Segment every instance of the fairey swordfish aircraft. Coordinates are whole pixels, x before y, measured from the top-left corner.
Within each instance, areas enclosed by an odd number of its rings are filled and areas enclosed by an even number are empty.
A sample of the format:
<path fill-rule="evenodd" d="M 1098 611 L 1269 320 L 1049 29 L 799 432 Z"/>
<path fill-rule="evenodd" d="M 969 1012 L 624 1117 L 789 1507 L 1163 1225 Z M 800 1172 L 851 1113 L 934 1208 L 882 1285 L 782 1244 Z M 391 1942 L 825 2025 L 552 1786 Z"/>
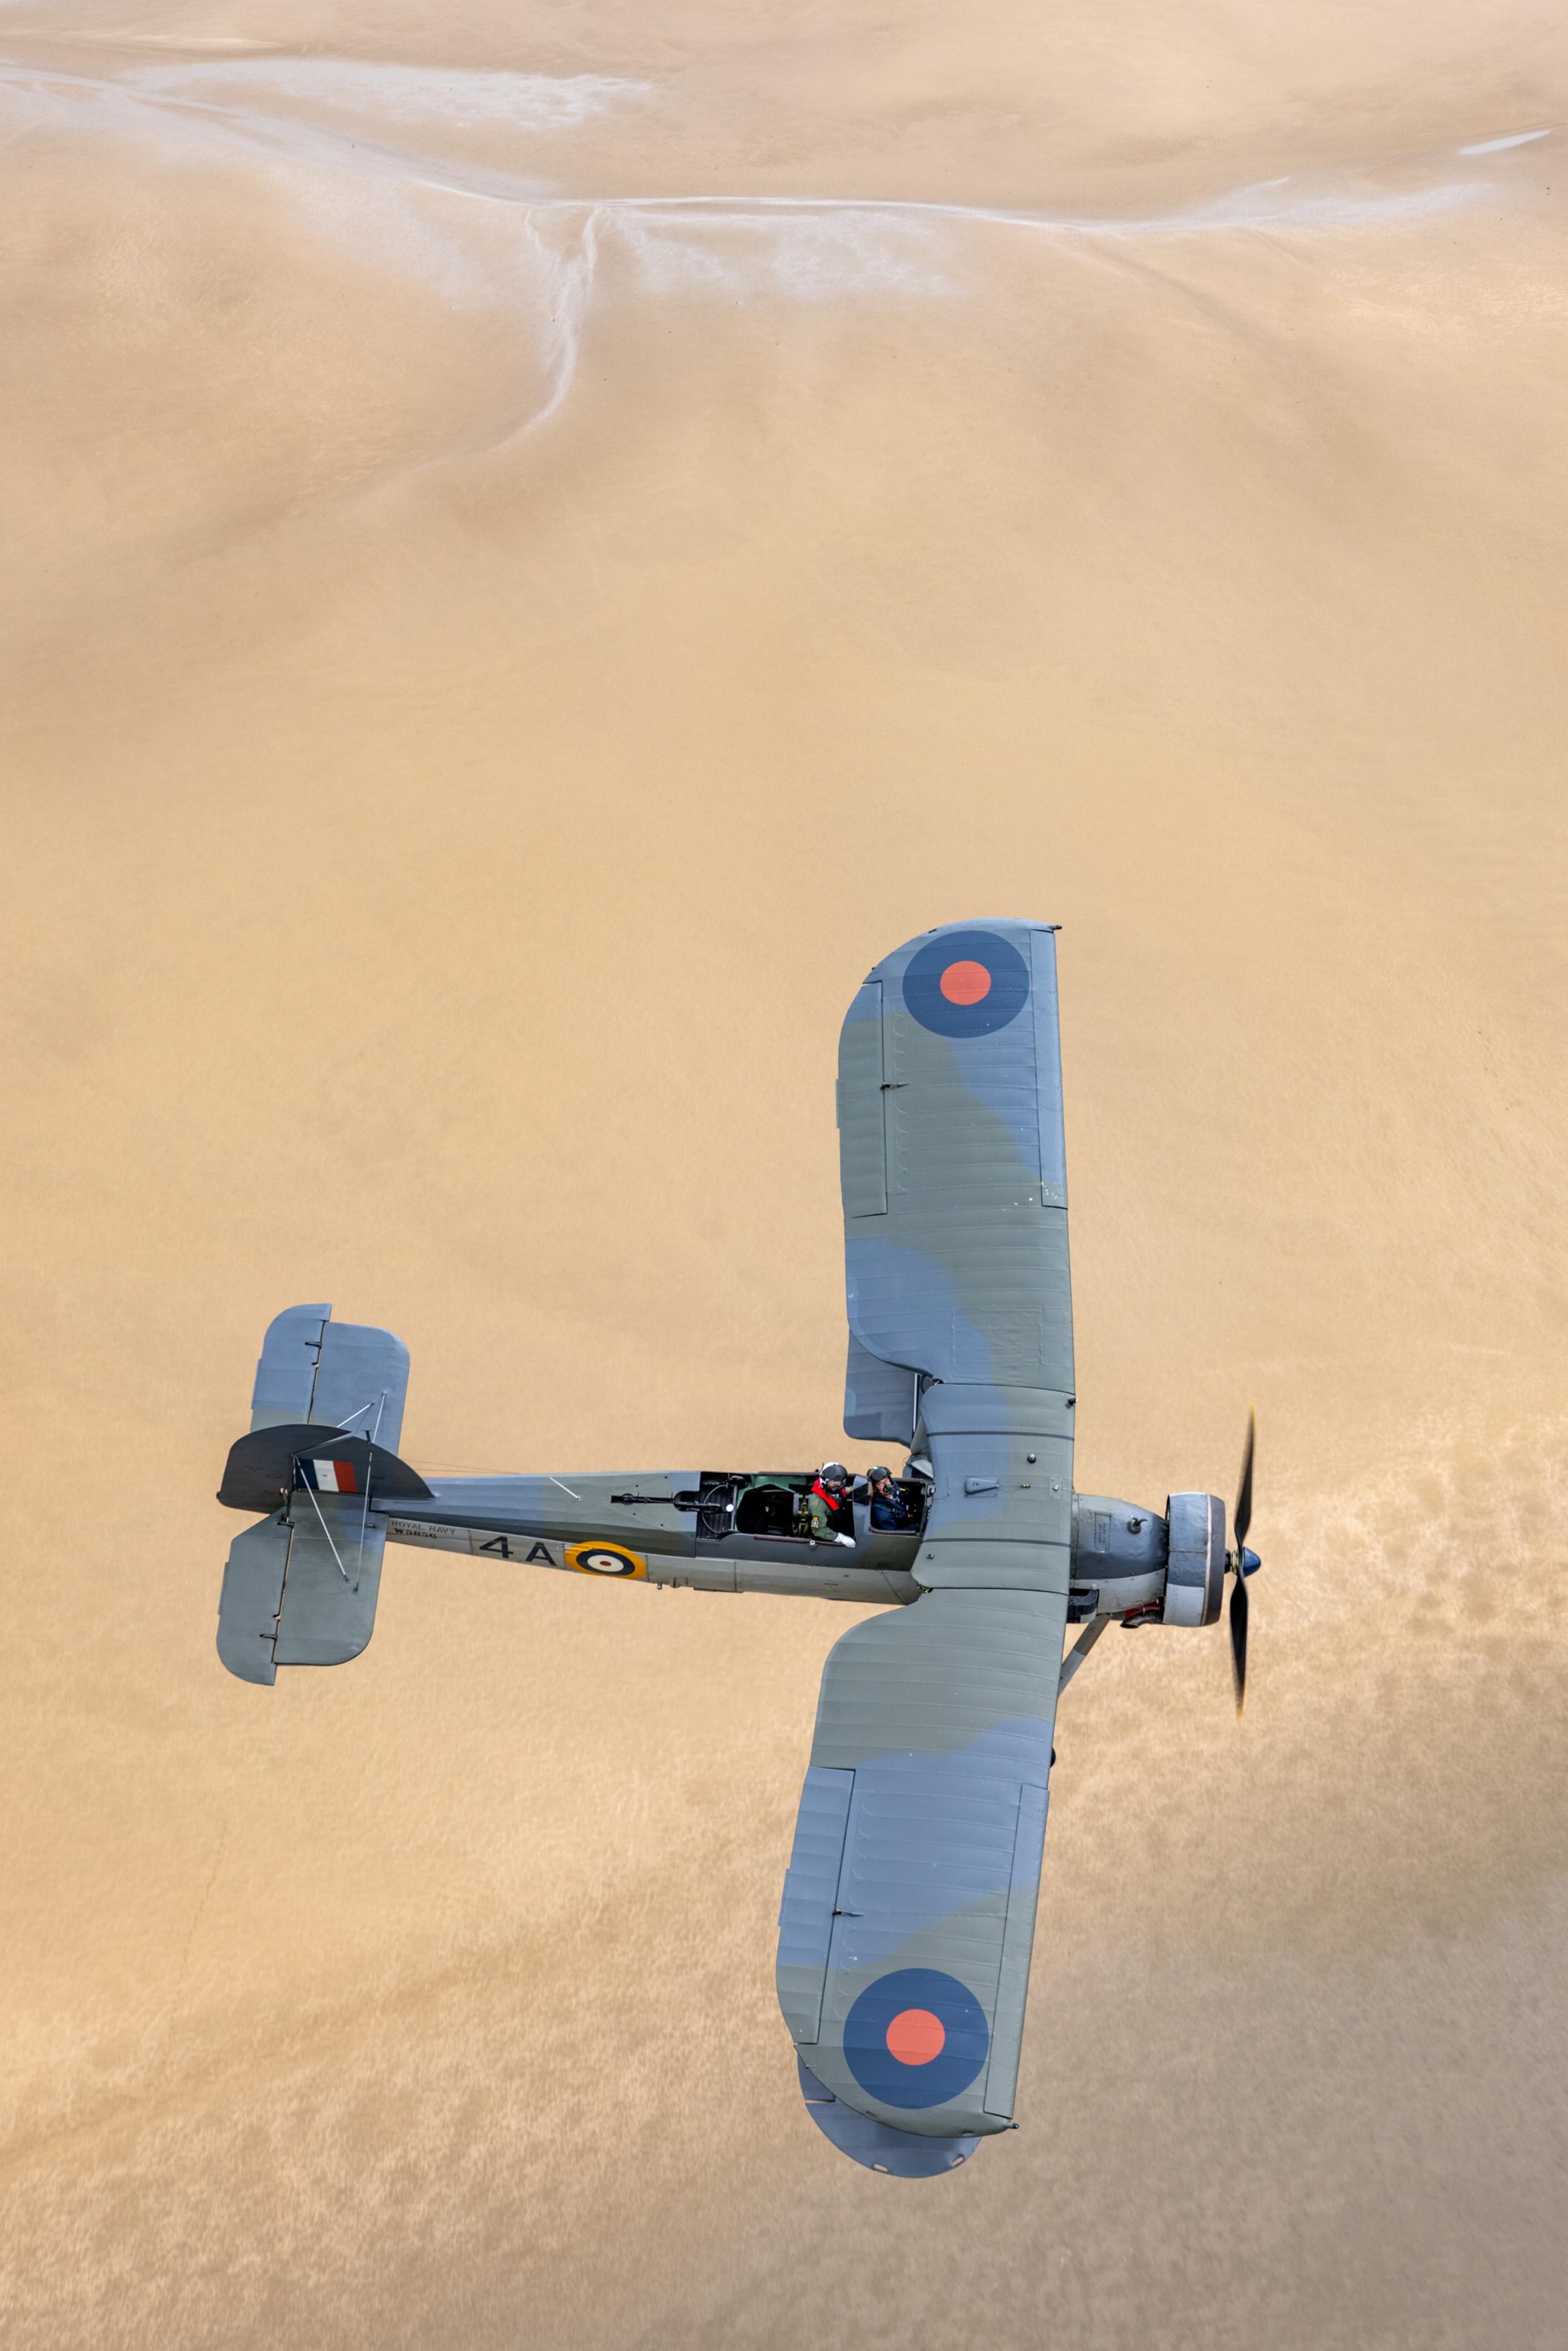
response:
<path fill-rule="evenodd" d="M 341 1664 L 371 1639 L 386 1541 L 637 1583 L 833 1598 L 882 1607 L 838 1639 L 827 1660 L 779 1917 L 776 1981 L 810 2115 L 834 2145 L 865 2167 L 909 2179 L 948 2171 L 1012 2124 L 1060 1693 L 1107 1625 L 1212 1626 L 1231 1576 L 1229 1625 L 1239 1709 L 1245 1681 L 1252 1444 L 1250 1424 L 1228 1548 L 1222 1500 L 1186 1491 L 1152 1508 L 1073 1491 L 1074 1381 L 1054 926 L 1004 920 L 945 926 L 908 942 L 878 964 L 852 1000 L 841 1037 L 838 1102 L 849 1332 L 844 1426 L 851 1438 L 906 1451 L 896 1490 L 811 1510 L 812 1473 L 727 1469 L 423 1479 L 398 1456 L 409 1353 L 388 1331 L 332 1322 L 328 1305 L 294 1306 L 269 1326 L 256 1374 L 250 1433 L 231 1448 L 219 1500 L 260 1517 L 233 1542 L 222 1587 L 217 1648 L 234 1675 L 271 1685 L 279 1667 Z"/>

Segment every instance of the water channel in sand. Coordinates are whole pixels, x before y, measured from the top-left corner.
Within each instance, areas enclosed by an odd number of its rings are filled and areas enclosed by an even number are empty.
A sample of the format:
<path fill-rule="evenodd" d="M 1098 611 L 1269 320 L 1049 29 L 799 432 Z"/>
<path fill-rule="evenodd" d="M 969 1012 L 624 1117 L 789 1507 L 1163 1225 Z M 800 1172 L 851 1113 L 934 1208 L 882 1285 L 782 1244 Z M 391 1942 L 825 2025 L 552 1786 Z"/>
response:
<path fill-rule="evenodd" d="M 1563 162 L 1561 27 L 1546 6 L 1068 8 L 626 11 L 18 4 L 0 16 L 5 829 L 7 1631 L 0 1663 L 6 2104 L 0 2308 L 8 2346 L 943 2345 L 1557 2351 L 1563 2303 L 1564 1467 Z M 826 1604 L 608 1589 L 393 1553 L 366 1657 L 257 1691 L 222 1675 L 211 1642 L 227 1520 L 209 1500 L 270 1313 L 304 1297 L 400 1331 L 414 1356 L 404 1450 L 428 1468 L 810 1461 L 835 1449 L 843 1336 L 831 1077 L 837 1020 L 867 965 L 925 924 L 994 911 L 1061 921 L 1083 1487 L 1144 1497 L 1231 1482 L 1249 1396 L 1260 1415 L 1252 1694 L 1239 1730 L 1218 1637 L 1108 1638 L 1064 1707 L 1018 2133 L 955 2179 L 908 2190 L 842 2165 L 803 2116 L 771 1991 L 772 1923 L 823 1654 L 848 1617 Z"/>

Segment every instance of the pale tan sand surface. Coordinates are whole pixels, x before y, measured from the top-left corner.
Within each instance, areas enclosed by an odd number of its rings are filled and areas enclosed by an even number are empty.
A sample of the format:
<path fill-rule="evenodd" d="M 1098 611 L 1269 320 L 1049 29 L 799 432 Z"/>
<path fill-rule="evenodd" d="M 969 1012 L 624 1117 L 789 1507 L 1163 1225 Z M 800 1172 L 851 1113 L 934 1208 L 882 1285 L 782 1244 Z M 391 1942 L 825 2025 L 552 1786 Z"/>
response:
<path fill-rule="evenodd" d="M 1563 1945 L 1568 1931 L 1563 662 L 1563 56 L 1555 5 L 1227 5 L 802 7 L 99 6 L 0 15 L 0 495 L 5 529 L 4 1508 L 0 2332 L 7 2346 L 1005 2346 L 1005 2351 L 1561 2351 L 1568 2297 Z M 614 1590 L 392 1552 L 373 1646 L 352 1667 L 242 1687 L 211 1645 L 228 1518 L 210 1499 L 269 1315 L 315 1296 L 411 1343 L 405 1451 L 433 1468 L 807 1463 L 836 1448 L 843 1334 L 831 1063 L 841 1008 L 870 961 L 925 924 L 994 911 L 1061 920 L 1083 1487 L 1142 1497 L 1232 1481 L 1249 1395 L 1260 1412 L 1253 1694 L 1238 1729 L 1219 1635 L 1109 1637 L 1063 1708 L 1019 2131 L 947 2181 L 890 2183 L 833 2156 L 802 2112 L 770 1985 L 774 1915 L 823 1653 L 851 1618 L 830 1605 Z"/>

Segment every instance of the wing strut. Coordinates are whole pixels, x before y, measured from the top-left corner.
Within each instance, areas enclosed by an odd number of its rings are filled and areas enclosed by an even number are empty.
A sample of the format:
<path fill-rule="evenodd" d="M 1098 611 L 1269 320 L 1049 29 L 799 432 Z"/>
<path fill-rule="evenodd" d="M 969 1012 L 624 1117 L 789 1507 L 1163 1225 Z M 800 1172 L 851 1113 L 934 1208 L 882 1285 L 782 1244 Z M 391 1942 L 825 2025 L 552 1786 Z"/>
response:
<path fill-rule="evenodd" d="M 1059 1684 L 1059 1698 L 1084 1661 L 1111 1620 L 1108 1616 L 1097 1616 L 1086 1625 L 1062 1661 Z"/>

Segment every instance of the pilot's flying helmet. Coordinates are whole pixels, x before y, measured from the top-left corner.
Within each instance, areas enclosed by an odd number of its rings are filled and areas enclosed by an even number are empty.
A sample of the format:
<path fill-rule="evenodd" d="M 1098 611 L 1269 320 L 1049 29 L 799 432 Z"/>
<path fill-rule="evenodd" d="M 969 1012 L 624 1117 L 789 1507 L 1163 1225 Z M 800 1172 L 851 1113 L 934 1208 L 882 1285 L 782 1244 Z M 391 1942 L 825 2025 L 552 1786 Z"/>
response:
<path fill-rule="evenodd" d="M 827 1462 L 819 1472 L 820 1482 L 841 1484 L 847 1482 L 849 1474 L 846 1466 L 838 1462 Z"/>

